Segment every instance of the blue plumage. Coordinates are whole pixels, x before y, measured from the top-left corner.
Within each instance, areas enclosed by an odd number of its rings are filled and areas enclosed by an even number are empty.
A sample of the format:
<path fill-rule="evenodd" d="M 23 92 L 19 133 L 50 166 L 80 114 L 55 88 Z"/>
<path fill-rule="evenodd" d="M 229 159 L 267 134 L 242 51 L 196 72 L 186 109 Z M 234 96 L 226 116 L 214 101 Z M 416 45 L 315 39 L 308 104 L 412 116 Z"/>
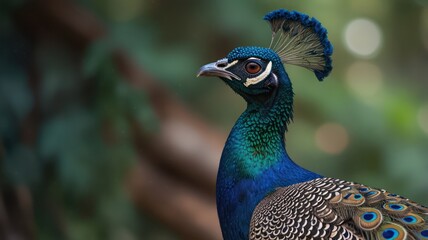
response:
<path fill-rule="evenodd" d="M 401 196 L 358 184 L 337 179 L 326 178 L 299 166 L 292 161 L 285 149 L 284 134 L 293 116 L 293 99 L 294 95 L 291 82 L 283 64 L 293 64 L 304 67 L 314 72 L 320 81 L 332 71 L 331 61 L 332 47 L 327 38 L 327 32 L 317 20 L 295 11 L 277 10 L 266 15 L 264 19 L 269 21 L 273 34 L 270 48 L 254 47 L 239 47 L 231 51 L 225 58 L 203 66 L 198 75 L 218 76 L 247 101 L 247 107 L 235 124 L 227 140 L 222 154 L 217 178 L 216 195 L 218 213 L 224 239 L 356 239 L 426 239 L 428 235 L 428 209 Z"/>
<path fill-rule="evenodd" d="M 267 195 L 275 189 L 279 187 L 286 186 L 314 179 L 321 176 L 300 167 L 295 164 L 284 150 L 283 143 L 284 138 L 279 138 L 275 141 L 271 142 L 271 146 L 278 146 L 278 152 L 275 153 L 274 159 L 271 159 L 272 163 L 265 168 L 258 171 L 250 171 L 257 170 L 256 164 L 259 158 L 256 156 L 252 158 L 247 155 L 253 155 L 253 148 L 250 143 L 245 140 L 250 133 L 241 124 L 237 124 L 232 130 L 227 141 L 222 155 L 217 178 L 217 184 L 216 197 L 219 217 L 224 239 L 248 239 L 250 221 L 253 211 L 258 203 Z M 252 114 L 243 114 L 237 122 L 251 121 Z M 269 127 L 269 124 L 265 125 L 259 125 L 260 128 Z"/>
<path fill-rule="evenodd" d="M 277 68 L 279 68 L 282 66 L 282 62 L 279 56 L 272 50 L 271 49 L 254 46 L 249 46 L 251 47 L 238 47 L 232 50 L 227 56 L 228 62 L 232 62 L 239 59 L 245 59 L 251 57 L 255 57 L 263 59 L 268 59 L 272 61 Z"/>

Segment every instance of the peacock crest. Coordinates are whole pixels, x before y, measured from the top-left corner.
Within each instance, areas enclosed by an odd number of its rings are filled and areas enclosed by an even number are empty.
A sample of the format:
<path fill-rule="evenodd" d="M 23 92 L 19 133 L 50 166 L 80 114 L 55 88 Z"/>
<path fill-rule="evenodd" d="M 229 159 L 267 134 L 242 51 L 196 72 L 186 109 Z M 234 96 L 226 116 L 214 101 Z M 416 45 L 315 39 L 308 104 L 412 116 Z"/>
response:
<path fill-rule="evenodd" d="M 283 63 L 295 65 L 303 67 L 313 71 L 320 81 L 331 72 L 332 68 L 331 56 L 333 51 L 333 48 L 327 37 L 327 30 L 323 27 L 319 21 L 304 14 L 298 12 L 281 9 L 267 14 L 264 19 L 268 21 L 271 27 L 272 33 L 272 39 L 269 47 L 275 51 L 279 56 Z"/>

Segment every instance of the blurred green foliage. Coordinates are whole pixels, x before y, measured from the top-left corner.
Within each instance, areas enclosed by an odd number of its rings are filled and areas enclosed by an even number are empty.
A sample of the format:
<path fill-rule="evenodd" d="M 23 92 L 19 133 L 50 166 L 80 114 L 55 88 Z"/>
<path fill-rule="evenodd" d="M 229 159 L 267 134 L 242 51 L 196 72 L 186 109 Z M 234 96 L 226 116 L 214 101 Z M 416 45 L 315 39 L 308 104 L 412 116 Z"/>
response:
<path fill-rule="evenodd" d="M 420 109 L 428 104 L 427 89 L 428 39 L 428 2 L 403 0 L 369 0 L 281 1 L 265 0 L 173 1 L 123 0 L 93 1 L 83 0 L 77 1 L 98 17 L 108 30 L 108 35 L 87 49 L 81 63 L 78 55 L 58 40 L 35 45 L 21 32 L 14 21 L 14 14 L 26 1 L 5 0 L 0 12 L 0 82 L 1 188 L 6 190 L 14 186 L 24 185 L 30 188 L 33 197 L 38 239 L 157 239 L 174 238 L 150 219 L 139 215 L 125 193 L 124 180 L 136 156 L 126 116 L 137 116 L 141 124 L 154 131 L 158 123 L 144 92 L 135 90 L 121 78 L 111 60 L 111 49 L 118 47 L 122 48 L 208 122 L 227 132 L 245 107 L 244 101 L 217 80 L 195 78 L 196 71 L 203 64 L 222 58 L 234 47 L 244 45 L 268 46 L 270 39 L 269 27 L 261 19 L 266 12 L 280 8 L 295 9 L 316 17 L 327 27 L 331 41 L 335 48 L 333 74 L 322 83 L 317 83 L 312 73 L 299 68 L 287 66 L 296 92 L 296 115 L 287 137 L 287 149 L 296 162 L 312 170 L 331 177 L 337 177 L 385 188 L 428 205 L 428 181 L 426 173 L 428 169 L 428 133 L 423 131 L 418 115 Z M 349 53 L 343 35 L 347 24 L 352 20 L 361 17 L 370 19 L 379 25 L 384 38 L 378 54 L 371 58 L 360 57 Z M 381 88 L 372 101 L 353 94 L 346 80 L 347 69 L 356 61 L 365 61 L 380 67 L 383 81 Z M 345 127 L 349 136 L 349 144 L 338 154 L 329 154 L 318 148 L 315 142 L 315 133 L 321 125 L 332 121 Z M 33 60 L 36 64 L 34 71 L 41 76 L 37 84 L 28 70 Z M 36 131 L 28 133 L 25 129 L 34 125 Z M 31 116 L 37 104 L 39 115 Z"/>

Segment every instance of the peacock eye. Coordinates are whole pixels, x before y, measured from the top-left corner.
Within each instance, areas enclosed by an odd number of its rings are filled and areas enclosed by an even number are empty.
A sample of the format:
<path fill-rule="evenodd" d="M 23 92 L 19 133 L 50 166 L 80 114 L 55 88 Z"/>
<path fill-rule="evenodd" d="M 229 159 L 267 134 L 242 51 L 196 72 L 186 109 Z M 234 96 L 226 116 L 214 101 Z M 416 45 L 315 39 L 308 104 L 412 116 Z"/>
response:
<path fill-rule="evenodd" d="M 256 73 L 260 72 L 261 68 L 262 67 L 258 64 L 254 62 L 250 62 L 245 65 L 245 69 L 248 73 L 252 74 L 256 74 Z"/>

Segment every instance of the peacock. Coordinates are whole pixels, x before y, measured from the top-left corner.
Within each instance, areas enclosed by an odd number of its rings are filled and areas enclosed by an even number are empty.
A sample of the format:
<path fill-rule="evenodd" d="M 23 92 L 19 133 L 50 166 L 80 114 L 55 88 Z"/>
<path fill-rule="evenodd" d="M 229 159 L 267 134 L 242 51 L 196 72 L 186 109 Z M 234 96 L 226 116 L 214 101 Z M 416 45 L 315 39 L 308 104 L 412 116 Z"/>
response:
<path fill-rule="evenodd" d="M 407 239 L 428 239 L 428 208 L 402 196 L 383 190 L 348 181 L 325 177 L 301 167 L 292 161 L 285 148 L 284 135 L 293 116 L 293 88 L 283 64 L 292 64 L 312 70 L 319 81 L 323 80 L 333 70 L 331 57 L 333 48 L 327 37 L 327 31 L 319 21 L 299 12 L 281 9 L 269 13 L 263 18 L 269 22 L 272 32 L 272 38 L 269 48 L 252 46 L 235 48 L 224 58 L 201 67 L 197 76 L 215 76 L 220 78 L 247 102 L 247 107 L 237 120 L 228 137 L 222 153 L 217 177 L 216 194 L 218 214 L 224 240 L 255 239 Z"/>

